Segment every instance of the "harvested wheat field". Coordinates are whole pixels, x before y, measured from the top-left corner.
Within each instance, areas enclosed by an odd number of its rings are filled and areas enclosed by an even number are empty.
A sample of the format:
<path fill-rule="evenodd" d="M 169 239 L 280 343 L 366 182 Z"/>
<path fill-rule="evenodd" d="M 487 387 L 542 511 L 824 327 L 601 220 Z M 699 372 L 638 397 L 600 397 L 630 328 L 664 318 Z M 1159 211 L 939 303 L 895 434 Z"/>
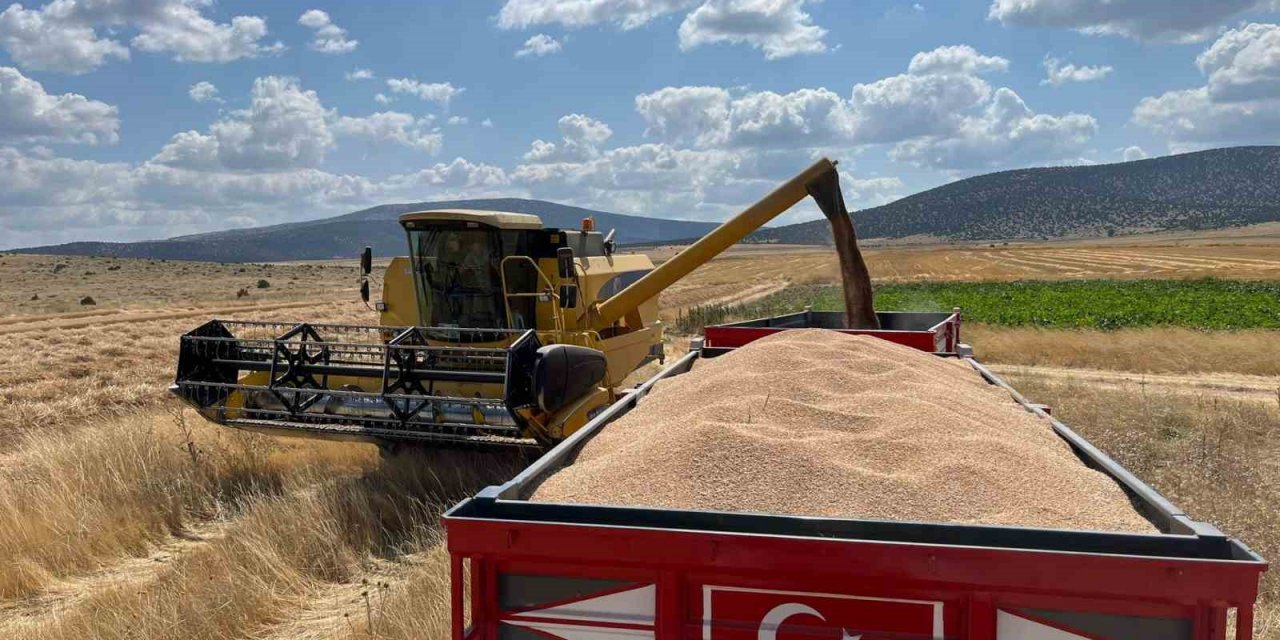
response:
<path fill-rule="evenodd" d="M 1122 489 L 1106 476 L 1085 466 L 1043 420 L 1017 406 L 1005 391 L 986 383 L 969 366 L 873 338 L 819 330 L 796 330 L 764 338 L 661 384 L 640 406 L 587 443 L 576 463 L 548 479 L 532 496 L 539 501 L 620 504 L 721 511 L 745 511 L 819 516 L 1124 531 L 1154 532 L 1154 527 L 1135 511 Z"/>

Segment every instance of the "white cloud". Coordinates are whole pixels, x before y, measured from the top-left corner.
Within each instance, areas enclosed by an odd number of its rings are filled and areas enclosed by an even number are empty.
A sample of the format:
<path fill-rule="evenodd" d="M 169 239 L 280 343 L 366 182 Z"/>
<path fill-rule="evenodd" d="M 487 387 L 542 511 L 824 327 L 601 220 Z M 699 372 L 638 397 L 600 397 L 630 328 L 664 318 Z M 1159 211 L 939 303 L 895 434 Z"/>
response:
<path fill-rule="evenodd" d="M 836 94 L 825 89 L 804 89 L 787 94 L 768 92 L 753 92 L 734 98 L 723 87 L 668 87 L 652 93 L 636 96 L 636 109 L 647 124 L 646 135 L 676 143 L 691 144 L 698 147 L 741 147 L 784 148 L 811 147 L 848 140 L 852 133 L 853 123 L 846 102 Z"/>
<path fill-rule="evenodd" d="M 1140 146 L 1130 146 L 1122 150 L 1123 161 L 1128 162 L 1146 159 L 1150 157 Z"/>
<path fill-rule="evenodd" d="M 852 107 L 856 120 L 856 140 L 861 143 L 889 143 L 922 136 L 946 136 L 958 130 L 965 112 L 987 103 L 991 94 L 991 86 L 977 76 L 956 74 L 940 75 L 919 75 L 905 74 L 853 86 Z"/>
<path fill-rule="evenodd" d="M 1097 133 L 1098 125 L 1092 116 L 1077 114 L 1058 116 L 1034 113 L 1014 91 L 1002 87 L 995 92 L 990 102 L 981 114 L 964 117 L 958 131 L 951 135 L 918 138 L 897 143 L 891 152 L 891 158 L 923 166 L 949 170 L 970 171 L 976 169 L 992 169 L 1010 165 L 1019 166 L 1048 161 L 1063 161 L 1082 151 L 1087 142 Z"/>
<path fill-rule="evenodd" d="M 176 134 L 152 161 L 158 164 L 195 169 L 215 170 L 277 171 L 316 166 L 323 160 L 326 152 L 335 143 L 328 124 L 329 114 L 314 91 L 304 90 L 295 78 L 269 76 L 256 79 L 251 92 L 251 103 L 248 109 L 234 111 L 211 125 L 207 134 L 191 131 Z"/>
<path fill-rule="evenodd" d="M 349 81 L 353 81 L 374 79 L 376 76 L 370 69 L 358 68 L 345 74 L 345 79 Z"/>
<path fill-rule="evenodd" d="M 182 62 L 224 62 L 282 52 L 285 47 L 279 42 L 266 46 L 259 42 L 268 32 L 265 19 L 254 16 L 236 16 L 227 24 L 218 24 L 206 18 L 193 6 L 178 2 L 171 2 L 163 6 L 152 19 L 139 24 L 140 32 L 130 43 L 143 51 L 173 54 L 173 59 Z"/>
<path fill-rule="evenodd" d="M 446 124 L 453 126 L 465 125 L 469 123 L 469 118 L 464 116 L 458 116 L 454 115 L 456 116 L 451 116 L 447 119 Z"/>
<path fill-rule="evenodd" d="M 823 52 L 828 49 L 823 39 L 828 31 L 812 23 L 810 15 L 803 10 L 804 5 L 814 0 L 507 0 L 498 15 L 498 25 L 505 29 L 524 29 L 538 25 L 555 24 L 571 29 L 609 23 L 625 30 L 638 28 L 662 16 L 687 12 L 678 30 L 681 50 L 687 50 L 713 43 L 746 44 L 762 50 L 768 59 Z"/>
<path fill-rule="evenodd" d="M 902 161 L 952 170 L 975 169 L 999 165 L 1060 160 L 1094 135 L 1098 126 L 1092 117 L 1075 113 L 1058 116 L 1033 113 L 1012 90 L 995 90 L 977 74 L 1007 69 L 1008 60 L 981 54 L 969 46 L 943 47 L 914 56 L 909 72 L 854 86 L 847 99 L 825 88 L 803 89 L 784 94 L 765 91 L 735 94 L 724 88 L 707 86 L 669 87 L 636 97 L 636 109 L 647 125 L 646 135 L 667 143 L 703 149 L 828 152 L 856 150 L 870 145 L 895 144 L 893 156 Z M 803 160 L 788 157 L 791 165 Z"/>
<path fill-rule="evenodd" d="M 563 140 L 559 143 L 549 142 L 538 139 L 533 142 L 530 150 L 524 156 L 524 161 L 532 163 L 552 163 L 581 162 L 599 156 L 599 146 L 612 136 L 612 129 L 606 124 L 582 114 L 570 114 L 560 118 L 557 124 Z"/>
<path fill-rule="evenodd" d="M 731 98 L 727 90 L 719 87 L 705 86 L 686 86 L 682 87 L 667 87 L 651 93 L 635 96 L 635 108 L 647 124 L 646 135 L 674 142 L 688 143 L 706 147 L 721 144 L 727 138 L 729 109 Z"/>
<path fill-rule="evenodd" d="M 486 118 L 481 122 L 481 126 L 485 128 L 494 128 L 494 123 L 490 118 Z"/>
<path fill-rule="evenodd" d="M 391 78 L 386 81 L 388 88 L 394 93 L 403 93 L 416 96 L 423 101 L 434 102 L 446 107 L 452 99 L 466 89 L 456 88 L 450 82 L 438 83 L 423 83 L 416 80 L 405 78 Z"/>
<path fill-rule="evenodd" d="M 515 54 L 515 57 L 522 57 L 531 56 L 540 57 L 556 53 L 562 50 L 562 42 L 558 41 L 552 37 L 542 33 L 539 33 L 529 38 Z"/>
<path fill-rule="evenodd" d="M 1220 102 L 1242 101 L 1280 96 L 1280 25 L 1255 23 L 1225 32 L 1211 47 L 1197 57 L 1196 62 L 1201 71 L 1208 75 L 1208 89 L 1213 99 Z"/>
<path fill-rule="evenodd" d="M 1007 71 L 1010 61 L 1004 57 L 983 55 L 970 45 L 941 46 L 929 52 L 916 53 L 909 64 L 908 73 L 918 75 L 941 74 L 965 74 L 972 75 L 993 72 Z"/>
<path fill-rule="evenodd" d="M 1272 5 L 1272 0 L 1193 0 L 1171 3 L 1167 0 L 993 0 L 989 9 L 989 18 L 1008 26 L 1071 28 L 1085 33 L 1099 35 L 1116 35 L 1145 40 L 1197 41 L 1209 38 L 1223 21 L 1245 11 L 1266 9 Z"/>
<path fill-rule="evenodd" d="M 0 13 L 0 44 L 18 65 L 28 69 L 56 71 L 79 74 L 87 72 L 105 64 L 109 59 L 128 60 L 130 55 L 128 47 L 114 40 L 98 37 L 93 27 L 78 21 L 61 20 L 41 10 L 28 10 L 16 2 Z"/>
<path fill-rule="evenodd" d="M 133 26 L 138 32 L 129 44 L 143 51 L 172 54 L 175 60 L 187 62 L 223 62 L 277 52 L 284 48 L 281 44 L 264 45 L 261 41 L 268 33 L 265 20 L 252 16 L 236 16 L 228 23 L 216 23 L 199 12 L 206 3 L 195 0 L 119 0 L 112 2 L 88 0 L 56 0 L 39 9 L 26 9 L 20 4 L 12 4 L 0 14 L 0 44 L 19 65 L 33 69 L 82 74 L 103 65 L 110 59 L 129 59 L 129 48 L 111 37 L 117 27 Z M 109 35 L 102 37 L 99 28 Z"/>
<path fill-rule="evenodd" d="M 13 67 L 0 67 L 0 143 L 50 143 L 109 144 L 117 142 L 120 123 L 117 107 L 73 93 L 50 95 L 39 82 L 26 77 Z"/>
<path fill-rule="evenodd" d="M 1145 98 L 1134 108 L 1133 121 L 1167 137 L 1173 148 L 1181 149 L 1201 145 L 1280 140 L 1280 26 L 1269 24 L 1251 24 L 1226 32 L 1197 58 L 1196 64 L 1207 77 L 1206 85 L 1198 88 L 1169 91 L 1159 96 Z"/>
<path fill-rule="evenodd" d="M 1043 62 L 1047 77 L 1041 81 L 1042 85 L 1060 86 L 1072 82 L 1087 82 L 1101 79 L 1113 72 L 1113 67 L 1108 65 L 1100 66 L 1089 66 L 1070 64 L 1064 64 L 1057 58 L 1047 55 Z"/>
<path fill-rule="evenodd" d="M 374 97 L 375 102 L 384 105 L 390 104 L 393 99 L 382 93 L 377 93 Z"/>
<path fill-rule="evenodd" d="M 687 15 L 679 28 L 680 48 L 685 51 L 706 44 L 725 42 L 750 45 L 763 51 L 767 59 L 777 59 L 802 54 L 824 53 L 827 49 L 823 39 L 828 31 L 813 24 L 810 15 L 802 9 L 807 0 L 707 0 L 703 4 Z"/>
<path fill-rule="evenodd" d="M 342 116 L 333 122 L 332 129 L 335 134 L 363 138 L 372 142 L 390 142 L 430 154 L 439 153 L 443 144 L 443 135 L 432 127 L 432 117 L 416 118 L 409 114 L 394 112 L 381 112 L 363 117 L 354 117 Z"/>
<path fill-rule="evenodd" d="M 498 25 L 504 29 L 522 29 L 537 25 L 554 24 L 576 28 L 605 23 L 615 24 L 625 29 L 635 29 L 658 17 L 692 8 L 704 0 L 572 0 L 567 2 L 560 0 L 507 0 L 498 15 Z"/>
<path fill-rule="evenodd" d="M 200 81 L 190 86 L 188 93 L 189 97 L 194 101 L 198 103 L 209 102 L 224 102 L 219 96 L 219 91 L 216 86 L 207 81 Z"/>
<path fill-rule="evenodd" d="M 298 20 L 299 25 L 315 30 L 312 40 L 308 45 L 311 49 L 322 53 L 333 54 L 342 54 L 349 53 L 357 48 L 358 44 L 357 40 L 347 38 L 347 31 L 333 23 L 326 12 L 316 9 L 312 9 L 303 13 Z"/>

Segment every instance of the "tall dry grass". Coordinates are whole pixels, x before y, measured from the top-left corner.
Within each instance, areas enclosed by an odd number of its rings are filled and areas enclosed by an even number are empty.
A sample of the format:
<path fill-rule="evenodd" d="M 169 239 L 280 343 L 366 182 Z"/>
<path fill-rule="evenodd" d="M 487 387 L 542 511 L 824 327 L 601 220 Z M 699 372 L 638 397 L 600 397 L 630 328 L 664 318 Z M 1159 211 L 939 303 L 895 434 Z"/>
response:
<path fill-rule="evenodd" d="M 0 599 L 31 597 L 60 580 L 94 571 L 123 558 L 145 554 L 153 545 L 206 523 L 224 521 L 243 510 L 248 501 L 287 493 L 329 477 L 365 471 L 376 467 L 376 455 L 367 448 L 319 444 L 294 446 L 264 437 L 210 427 L 190 412 L 170 414 L 140 414 L 107 421 L 60 438 L 39 438 L 13 455 L 0 478 L 0 557 Z"/>
<path fill-rule="evenodd" d="M 114 497 L 121 508 L 99 511 L 90 507 L 98 500 L 68 501 L 61 488 L 51 491 L 56 503 L 69 506 L 64 512 L 96 519 L 91 525 L 113 533 L 91 548 L 107 555 L 135 552 L 122 542 L 147 539 L 153 530 L 170 530 L 188 509 L 221 509 L 224 524 L 215 540 L 176 559 L 145 583 L 100 587 L 62 615 L 20 627 L 23 637 L 37 639 L 106 638 L 136 639 L 237 637 L 261 631 L 290 616 L 328 586 L 356 579 L 373 559 L 429 549 L 438 539 L 438 513 L 456 500 L 512 473 L 520 461 L 511 455 L 443 451 L 398 457 L 378 466 L 370 459 L 353 459 L 350 444 L 322 461 L 309 446 L 286 459 L 261 453 L 262 441 L 226 450 L 227 463 L 238 461 L 246 470 L 209 480 L 191 478 L 204 472 L 184 470 L 185 447 L 167 447 L 175 458 L 153 465 L 160 470 L 177 469 L 172 475 L 158 472 L 120 480 L 125 489 Z M 50 532 L 25 549 L 28 567 L 67 567 L 88 557 L 85 541 L 45 527 Z M 141 435 L 138 442 L 107 455 L 114 469 L 137 468 L 136 451 L 164 459 L 165 443 Z M 62 513 L 36 512 L 29 515 L 38 521 L 63 521 Z M 29 571 L 8 584 L 30 591 Z M 113 474 L 95 465 L 86 470 L 97 479 Z M 238 493 L 227 497 L 225 486 L 238 486 Z M 38 491 L 28 498 L 34 502 L 43 497 Z M 343 464 L 355 473 L 341 474 Z"/>
<path fill-rule="evenodd" d="M 1276 505 L 1280 487 L 1280 397 L 1273 403 L 1226 400 L 1212 396 L 1193 397 L 1152 392 L 1137 385 L 1127 390 L 1102 390 L 1089 386 L 1026 374 L 1009 376 L 1009 381 L 1029 398 L 1052 405 L 1055 414 L 1198 520 L 1209 521 L 1271 560 L 1280 557 L 1280 511 Z M 1260 614 L 1255 626 L 1255 639 L 1280 640 L 1280 576 L 1271 571 L 1263 576 Z"/>
<path fill-rule="evenodd" d="M 974 345 L 977 355 L 986 362 L 1021 365 L 1084 368 L 1147 373 L 1194 373 L 1223 372 L 1280 377 L 1280 332 L 1267 330 L 1209 332 L 1177 328 L 1147 328 L 1110 331 L 1047 329 L 1027 327 L 997 327 L 969 323 L 962 330 L 963 340 Z"/>

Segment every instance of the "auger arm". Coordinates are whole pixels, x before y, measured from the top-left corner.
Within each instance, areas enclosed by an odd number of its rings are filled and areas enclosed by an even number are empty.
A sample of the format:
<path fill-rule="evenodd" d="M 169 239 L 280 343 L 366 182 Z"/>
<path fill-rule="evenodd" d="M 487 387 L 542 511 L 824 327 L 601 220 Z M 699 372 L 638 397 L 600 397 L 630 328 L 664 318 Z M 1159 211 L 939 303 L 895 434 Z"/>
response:
<path fill-rule="evenodd" d="M 822 158 L 796 176 L 615 295 L 592 307 L 588 313 L 591 328 L 598 330 L 608 327 L 645 302 L 738 242 L 811 194 L 827 216 L 833 220 L 833 228 L 838 235 L 845 229 L 834 228 L 834 220 L 841 216 L 848 221 L 842 198 L 838 200 L 839 190 L 836 164 L 827 158 Z M 852 246 L 856 253 L 856 245 L 850 237 L 849 242 L 836 244 Z M 869 283 L 865 307 L 870 308 Z M 846 262 L 842 245 L 841 252 L 842 265 Z M 847 232 L 852 237 L 852 225 L 847 225 Z"/>

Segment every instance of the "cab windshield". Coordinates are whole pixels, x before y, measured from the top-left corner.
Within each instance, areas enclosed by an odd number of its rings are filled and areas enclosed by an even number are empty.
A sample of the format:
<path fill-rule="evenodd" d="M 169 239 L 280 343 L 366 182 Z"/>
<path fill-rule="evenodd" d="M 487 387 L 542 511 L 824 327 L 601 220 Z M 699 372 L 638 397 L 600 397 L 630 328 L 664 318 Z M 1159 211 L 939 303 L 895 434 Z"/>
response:
<path fill-rule="evenodd" d="M 498 230 L 475 226 L 436 226 L 409 232 L 411 255 L 415 268 L 415 280 L 419 290 L 420 322 L 423 326 L 501 329 L 507 326 L 500 273 L 503 240 Z"/>

